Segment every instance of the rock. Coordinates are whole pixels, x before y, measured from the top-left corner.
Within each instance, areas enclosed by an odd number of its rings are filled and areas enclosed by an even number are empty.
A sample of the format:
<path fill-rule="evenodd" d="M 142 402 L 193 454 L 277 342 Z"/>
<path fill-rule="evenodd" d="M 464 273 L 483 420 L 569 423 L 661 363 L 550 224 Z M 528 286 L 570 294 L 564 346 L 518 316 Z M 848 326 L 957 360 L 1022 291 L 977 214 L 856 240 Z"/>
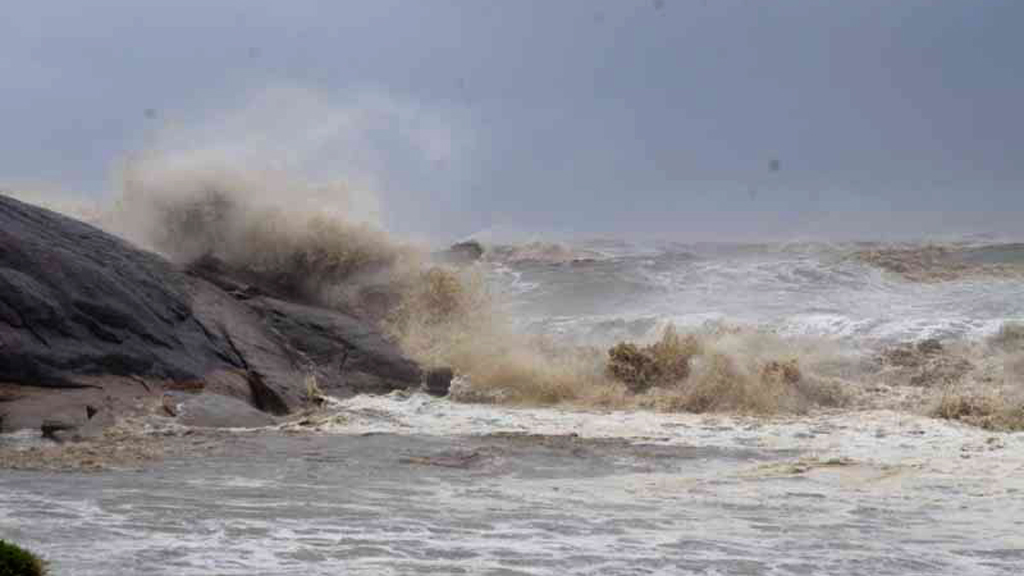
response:
<path fill-rule="evenodd" d="M 248 303 L 263 319 L 270 331 L 278 336 L 284 345 L 296 355 L 295 361 L 306 365 L 316 371 L 319 383 L 325 392 L 344 393 L 384 392 L 415 387 L 421 383 L 422 373 L 418 365 L 404 356 L 396 345 L 386 339 L 367 323 L 341 313 L 265 297 L 252 299 Z"/>
<path fill-rule="evenodd" d="M 167 385 L 165 388 L 170 391 L 182 392 L 199 393 L 205 391 L 206 384 L 201 381 L 184 381 L 180 382 L 173 382 Z"/>
<path fill-rule="evenodd" d="M 275 424 L 274 418 L 239 399 L 216 394 L 197 394 L 173 391 L 164 393 L 163 404 L 179 423 L 189 426 L 217 428 L 248 428 L 268 426 Z"/>
<path fill-rule="evenodd" d="M 462 265 L 470 264 L 480 259 L 484 253 L 484 248 L 480 243 L 474 240 L 467 241 L 454 244 L 445 250 L 436 252 L 432 255 L 437 262 Z"/>
<path fill-rule="evenodd" d="M 84 382 L 89 385 L 75 388 L 25 387 L 14 384 L 0 384 L 0 396 L 6 396 L 8 400 L 0 404 L 0 412 L 5 413 L 2 431 L 6 432 L 24 429 L 40 429 L 47 420 L 58 420 L 79 425 L 78 435 L 87 436 L 113 423 L 115 415 L 132 412 L 134 407 L 144 403 L 152 394 L 130 378 L 118 377 L 88 377 Z M 20 391 L 18 395 L 10 394 L 9 391 Z"/>
<path fill-rule="evenodd" d="M 306 378 L 315 375 L 328 393 L 383 392 L 420 385 L 422 375 L 418 365 L 401 354 L 370 322 L 329 309 L 272 298 L 268 294 L 289 295 L 287 283 L 282 288 L 262 277 L 263 285 L 209 261 L 198 263 L 190 274 L 157 255 L 142 250 L 82 222 L 0 195 L 0 423 L 4 431 L 38 427 L 56 412 L 80 415 L 83 422 L 98 414 L 110 419 L 127 412 L 149 410 L 159 404 L 164 387 L 200 393 L 187 404 L 206 421 L 250 421 L 230 399 L 264 412 L 282 415 L 306 406 Z M 210 403 L 206 413 L 199 406 Z"/>
<path fill-rule="evenodd" d="M 50 419 L 44 420 L 40 428 L 43 437 L 49 439 L 60 442 L 70 439 L 68 434 L 78 429 L 78 424 L 64 420 Z"/>
<path fill-rule="evenodd" d="M 39 386 L 79 386 L 78 376 L 91 374 L 140 375 L 171 379 L 197 379 L 212 367 L 223 364 L 229 351 L 211 340 L 191 312 L 193 281 L 158 256 L 138 250 L 123 241 L 83 223 L 0 195 L 0 343 L 0 382 L 14 382 Z"/>
<path fill-rule="evenodd" d="M 437 368 L 427 371 L 425 379 L 425 388 L 428 393 L 435 396 L 446 396 L 449 392 L 452 380 L 454 375 L 452 369 L 447 367 L 443 368 Z"/>

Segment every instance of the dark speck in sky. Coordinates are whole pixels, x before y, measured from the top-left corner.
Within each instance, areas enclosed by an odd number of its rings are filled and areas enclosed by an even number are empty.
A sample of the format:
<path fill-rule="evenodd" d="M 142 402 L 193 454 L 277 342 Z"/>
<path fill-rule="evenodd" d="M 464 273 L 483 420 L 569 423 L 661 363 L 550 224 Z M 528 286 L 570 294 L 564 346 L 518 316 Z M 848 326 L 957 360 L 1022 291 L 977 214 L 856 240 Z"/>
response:
<path fill-rule="evenodd" d="M 271 157 L 297 176 L 371 183 L 380 194 L 385 227 L 440 241 L 497 227 L 532 233 L 568 229 L 574 234 L 741 240 L 823 234 L 838 237 L 906 236 L 972 229 L 1018 237 L 1024 201 L 1024 126 L 1018 103 L 1024 100 L 1024 73 L 1019 75 L 1024 2 L 834 2 L 731 0 L 563 0 L 556 2 L 295 2 L 105 1 L 80 11 L 75 0 L 6 3 L 0 25 L 0 64 L 13 87 L 0 95 L 4 133 L 18 136 L 0 140 L 0 181 L 26 181 L 81 194 L 104 194 L 118 185 L 110 168 L 135 146 L 184 153 L 192 146 L 244 171 L 251 157 Z M 817 217 L 826 204 L 836 216 L 826 223 Z M 726 228 L 718 217 L 740 207 Z M 819 206 L 807 201 L 813 189 L 822 190 Z M 48 145 L 54 133 L 61 134 L 61 146 Z"/>

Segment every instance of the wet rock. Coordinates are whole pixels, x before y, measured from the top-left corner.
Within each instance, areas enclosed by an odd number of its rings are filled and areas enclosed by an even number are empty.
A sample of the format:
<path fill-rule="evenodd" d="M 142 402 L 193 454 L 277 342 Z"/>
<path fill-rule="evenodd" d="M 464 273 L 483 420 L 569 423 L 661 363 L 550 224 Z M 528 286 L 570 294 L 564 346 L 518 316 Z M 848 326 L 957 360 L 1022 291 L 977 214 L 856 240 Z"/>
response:
<path fill-rule="evenodd" d="M 445 396 L 449 393 L 452 380 L 454 375 L 451 368 L 443 367 L 445 368 L 437 368 L 427 371 L 425 379 L 425 389 L 427 393 L 436 396 Z"/>
<path fill-rule="evenodd" d="M 136 374 L 172 379 L 197 378 L 212 366 L 222 363 L 219 355 L 227 352 L 211 342 L 191 313 L 190 300 L 194 285 L 168 262 L 86 224 L 0 195 L 0 333 L 0 381 L 46 386 L 77 386 L 76 377 L 83 374 Z"/>
<path fill-rule="evenodd" d="M 36 427 L 57 410 L 88 416 L 89 407 L 110 415 L 153 408 L 164 386 L 201 393 L 196 403 L 213 402 L 208 410 L 222 411 L 221 395 L 271 414 L 284 414 L 306 406 L 305 379 L 314 374 L 329 392 L 383 392 L 420 385 L 422 375 L 417 364 L 405 357 L 368 322 L 331 310 L 267 297 L 276 284 L 260 285 L 206 260 L 196 267 L 203 275 L 189 274 L 155 254 L 148 253 L 82 222 L 0 195 L 0 392 L 9 396 L 2 409 L 4 431 Z"/>
<path fill-rule="evenodd" d="M 218 428 L 247 428 L 269 426 L 275 423 L 274 418 L 239 399 L 216 394 L 198 394 L 171 391 L 163 395 L 163 406 L 180 423 L 188 426 Z"/>
<path fill-rule="evenodd" d="M 58 442 L 62 442 L 70 439 L 70 435 L 78 428 L 78 424 L 67 420 L 50 419 L 44 420 L 40 428 L 43 437 Z"/>
<path fill-rule="evenodd" d="M 165 388 L 169 391 L 199 393 L 204 391 L 206 387 L 205 382 L 196 380 L 194 381 L 170 382 Z"/>
<path fill-rule="evenodd" d="M 368 323 L 342 313 L 269 298 L 255 298 L 248 303 L 262 318 L 271 332 L 276 335 L 298 358 L 316 371 L 320 385 L 326 393 L 341 389 L 348 392 L 387 392 L 419 386 L 422 376 L 420 366 L 403 355 L 396 345 L 386 339 Z"/>
<path fill-rule="evenodd" d="M 480 259 L 484 253 L 484 248 L 480 243 L 474 240 L 467 241 L 454 244 L 447 249 L 433 254 L 434 259 L 439 262 L 461 265 L 470 264 Z"/>

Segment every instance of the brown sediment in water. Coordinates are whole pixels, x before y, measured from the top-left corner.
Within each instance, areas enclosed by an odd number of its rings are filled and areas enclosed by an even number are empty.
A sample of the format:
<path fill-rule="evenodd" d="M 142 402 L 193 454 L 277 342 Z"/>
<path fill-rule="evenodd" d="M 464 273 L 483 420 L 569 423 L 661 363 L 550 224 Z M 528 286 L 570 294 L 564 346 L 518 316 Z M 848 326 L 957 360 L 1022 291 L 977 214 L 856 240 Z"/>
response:
<path fill-rule="evenodd" d="M 415 342 L 425 346 L 418 351 L 455 368 L 462 377 L 453 388 L 452 398 L 459 401 L 538 406 L 558 404 L 586 408 L 637 409 L 700 412 L 741 412 L 759 414 L 803 413 L 816 408 L 832 408 L 847 405 L 850 395 L 838 376 L 819 373 L 829 358 L 828 353 L 809 344 L 793 342 L 754 330 L 730 329 L 681 335 L 669 326 L 658 341 L 648 345 L 623 342 L 606 351 L 595 348 L 560 345 L 547 339 L 497 332 L 477 332 L 461 323 L 441 331 L 426 329 Z M 494 325 L 484 324 L 483 328 L 494 330 Z"/>
<path fill-rule="evenodd" d="M 997 393 L 969 393 L 952 391 L 943 395 L 927 413 L 936 418 L 959 421 L 971 425 L 994 431 L 1016 432 L 1024 431 L 1024 398 L 1010 398 Z"/>
<path fill-rule="evenodd" d="M 980 359 L 977 368 L 962 379 L 943 387 L 927 408 L 927 414 L 937 418 L 957 421 L 995 431 L 1024 431 L 1024 325 L 1017 323 L 1007 323 L 980 347 L 972 352 Z"/>
<path fill-rule="evenodd" d="M 680 337 L 673 327 L 668 327 L 660 340 L 643 348 L 631 342 L 621 342 L 609 349 L 607 369 L 610 376 L 623 383 L 633 392 L 642 392 L 656 386 L 669 385 L 686 379 L 690 372 L 690 360 L 701 352 L 700 342 L 693 336 Z"/>
<path fill-rule="evenodd" d="M 428 265 L 424 253 L 396 240 L 378 228 L 316 209 L 318 203 L 302 201 L 318 190 L 292 182 L 248 176 L 221 170 L 196 170 L 185 173 L 135 170 L 125 176 L 125 195 L 101 224 L 187 265 L 207 256 L 225 264 L 237 275 L 241 270 L 267 291 L 365 316 L 380 323 L 405 352 L 427 367 L 451 367 L 461 378 L 451 394 L 454 400 L 522 405 L 552 405 L 701 412 L 742 412 L 762 415 L 803 413 L 818 409 L 876 406 L 918 409 L 939 391 L 959 386 L 982 388 L 1002 369 L 1014 371 L 1015 353 L 1000 352 L 1004 368 L 994 367 L 995 360 L 978 361 L 978 352 L 908 346 L 882 352 L 873 368 L 852 369 L 820 342 L 798 341 L 743 328 L 711 330 L 682 335 L 667 331 L 659 341 L 649 344 L 622 342 L 609 351 L 567 345 L 518 332 L 491 296 L 478 266 L 470 264 L 460 268 Z M 966 263 L 955 248 L 929 246 L 862 250 L 852 257 L 917 282 L 960 279 L 976 274 L 1019 275 L 1018 265 Z M 563 262 L 581 256 L 558 246 L 536 244 L 512 252 L 491 252 L 485 259 Z M 1023 338 L 1024 330 L 1007 329 L 1001 340 L 1008 346 Z M 833 371 L 835 362 L 847 368 Z"/>
<path fill-rule="evenodd" d="M 931 388 L 958 384 L 976 368 L 970 359 L 971 352 L 964 346 L 945 346 L 936 339 L 927 339 L 914 343 L 905 343 L 885 348 L 876 356 L 875 361 L 879 365 L 880 377 L 888 382 L 900 385 Z"/>
<path fill-rule="evenodd" d="M 53 471 L 58 472 L 97 472 L 107 470 L 132 470 L 142 468 L 171 456 L 186 457 L 201 457 L 222 453 L 226 448 L 226 437 L 213 431 L 200 431 L 185 428 L 158 432 L 145 432 L 131 425 L 121 424 L 106 429 L 100 437 L 80 442 L 53 443 L 48 441 L 34 443 L 30 446 L 0 445 L 0 469 Z"/>
<path fill-rule="evenodd" d="M 965 422 L 1001 429 L 1015 429 L 1011 417 L 1024 381 L 1024 330 L 1010 323 L 988 341 L 975 343 L 926 340 L 887 347 L 872 355 L 843 355 L 836 344 L 818 340 L 786 338 L 749 328 L 722 327 L 681 335 L 669 328 L 660 340 L 650 344 L 620 343 L 606 353 L 594 348 L 561 346 L 541 339 L 526 340 L 476 339 L 460 331 L 462 348 L 439 347 L 441 353 L 462 352 L 446 357 L 465 378 L 452 389 L 454 400 L 533 406 L 560 405 L 583 408 L 639 409 L 694 412 L 729 412 L 765 416 L 808 413 L 823 410 L 893 409 L 910 413 L 941 415 L 932 408 L 953 391 L 993 396 L 1010 411 L 986 409 L 987 419 L 958 417 Z"/>
<path fill-rule="evenodd" d="M 973 262 L 963 257 L 967 254 L 967 249 L 933 245 L 926 246 L 871 249 L 855 252 L 851 257 L 856 260 L 897 275 L 907 280 L 926 283 L 958 280 L 973 277 L 991 277 L 1024 278 L 1024 265 L 1016 263 L 983 263 Z"/>
<path fill-rule="evenodd" d="M 689 335 L 682 346 L 673 344 L 681 340 L 670 327 L 658 344 L 663 355 L 669 349 L 681 355 L 674 360 L 688 366 L 687 370 L 678 370 L 676 378 L 663 380 L 650 388 L 649 393 L 638 398 L 640 405 L 668 411 L 705 412 L 737 412 L 755 414 L 804 413 L 815 408 L 843 406 L 849 402 L 848 394 L 838 381 L 801 368 L 799 359 L 785 356 L 781 349 L 772 350 L 770 346 L 783 344 L 781 340 L 773 342 L 767 335 L 759 335 L 767 351 L 738 350 L 729 340 L 742 334 L 736 331 L 724 338 L 711 334 L 700 339 L 695 335 Z M 615 358 L 619 346 L 609 351 L 612 355 L 610 367 L 619 372 L 620 358 Z M 754 333 L 746 333 L 745 338 L 757 339 Z"/>
<path fill-rule="evenodd" d="M 599 350 L 578 350 L 571 362 L 558 347 L 544 349 L 539 346 L 491 362 L 491 373 L 476 364 L 469 364 L 477 381 L 465 380 L 454 394 L 456 400 L 514 405 L 556 405 L 584 409 L 601 408 L 745 414 L 758 418 L 790 418 L 821 413 L 883 409 L 930 416 L 999 432 L 1024 431 L 1024 342 L 1018 325 L 1009 325 L 985 342 L 969 345 L 928 340 L 891 347 L 856 365 L 864 371 L 841 381 L 836 370 L 829 370 L 829 351 L 745 329 L 733 328 L 682 336 L 668 329 L 665 341 L 677 342 L 692 338 L 701 344 L 697 353 L 692 345 L 685 347 L 690 369 L 684 379 L 656 384 L 636 394 L 601 370 L 608 357 Z M 153 420 L 120 423 L 95 440 L 77 443 L 35 445 L 29 448 L 0 447 L 0 469 L 71 470 L 136 469 L 167 457 L 190 457 L 220 453 L 230 446 L 232 433 L 174 427 L 151 433 Z M 314 433 L 345 424 L 359 413 L 310 410 L 280 427 L 287 433 Z M 951 362 L 968 361 L 971 367 L 952 383 L 941 378 L 926 385 L 911 384 L 911 375 L 925 373 L 942 357 Z M 770 472 L 797 475 L 809 469 L 848 464 L 844 462 L 800 462 L 790 468 Z M 468 453 L 466 462 L 430 459 L 413 463 L 447 466 L 476 466 L 476 457 Z M 553 362 L 535 362 L 546 353 Z M 390 415 L 383 413 L 372 416 L 386 419 Z M 572 436 L 557 441 L 576 442 Z"/>

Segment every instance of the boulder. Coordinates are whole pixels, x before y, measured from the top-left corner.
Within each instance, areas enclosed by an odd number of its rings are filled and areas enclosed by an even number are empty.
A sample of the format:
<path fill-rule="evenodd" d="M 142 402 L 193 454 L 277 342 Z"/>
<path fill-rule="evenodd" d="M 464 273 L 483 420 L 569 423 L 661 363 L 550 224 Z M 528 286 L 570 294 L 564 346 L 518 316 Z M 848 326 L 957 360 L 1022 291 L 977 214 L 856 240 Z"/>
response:
<path fill-rule="evenodd" d="M 427 371 L 425 379 L 425 389 L 427 393 L 436 396 L 445 396 L 449 393 L 454 374 L 451 368 L 443 367 L 445 368 L 437 368 Z"/>
<path fill-rule="evenodd" d="M 383 392 L 420 385 L 422 375 L 418 365 L 401 354 L 370 322 L 329 309 L 272 297 L 274 293 L 207 262 L 204 275 L 193 273 L 82 222 L 0 195 L 0 429 L 38 428 L 59 411 L 87 421 L 91 410 L 109 417 L 128 411 L 145 411 L 160 403 L 164 389 L 203 391 L 192 403 L 210 403 L 209 410 L 216 414 L 241 414 L 239 406 L 224 407 L 232 399 L 269 414 L 286 414 L 306 405 L 306 379 L 313 374 L 328 393 Z"/>
<path fill-rule="evenodd" d="M 180 423 L 188 426 L 218 428 L 247 428 L 269 426 L 275 423 L 274 418 L 239 399 L 217 394 L 198 394 L 171 391 L 164 394 L 163 403 L 168 412 Z"/>
<path fill-rule="evenodd" d="M 0 195 L 0 382 L 15 382 L 40 386 L 72 387 L 81 385 L 78 376 L 91 374 L 140 375 L 171 379 L 198 379 L 215 366 L 223 365 L 231 350 L 213 340 L 192 313 L 191 301 L 194 283 L 161 257 L 136 249 L 119 239 L 83 223 Z"/>
<path fill-rule="evenodd" d="M 403 355 L 396 345 L 386 339 L 368 323 L 342 313 L 266 297 L 249 299 L 248 305 L 263 318 L 268 331 L 276 335 L 293 356 L 293 362 L 306 366 L 315 373 L 324 391 L 335 394 L 372 392 L 381 393 L 418 386 L 423 378 L 420 366 Z"/>
<path fill-rule="evenodd" d="M 439 262 L 460 265 L 466 265 L 477 261 L 483 256 L 485 251 L 482 245 L 478 242 L 473 240 L 456 243 L 444 250 L 433 253 L 434 260 Z"/>

